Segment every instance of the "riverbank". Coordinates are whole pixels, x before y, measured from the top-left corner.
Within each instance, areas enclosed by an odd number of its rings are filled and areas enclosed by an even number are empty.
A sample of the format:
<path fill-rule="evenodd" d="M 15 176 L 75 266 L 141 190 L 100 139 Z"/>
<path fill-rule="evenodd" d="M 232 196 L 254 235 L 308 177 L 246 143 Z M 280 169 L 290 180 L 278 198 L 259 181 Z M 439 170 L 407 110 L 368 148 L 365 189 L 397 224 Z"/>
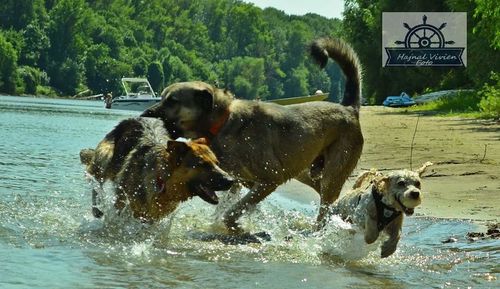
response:
<path fill-rule="evenodd" d="M 368 169 L 372 167 L 388 169 L 399 168 L 409 168 L 412 138 L 418 121 L 413 148 L 413 168 L 417 167 L 427 161 L 431 161 L 435 164 L 425 175 L 423 189 L 427 192 L 420 212 L 428 216 L 448 218 L 457 218 L 477 220 L 498 220 L 500 216 L 499 206 L 500 200 L 500 124 L 496 122 L 456 117 L 419 116 L 414 113 L 407 113 L 405 109 L 394 109 L 382 107 L 365 107 L 361 112 L 361 121 L 365 138 L 365 149 L 358 166 L 361 169 Z"/>
<path fill-rule="evenodd" d="M 403 108 L 397 109 L 378 106 L 362 107 L 360 116 L 365 142 L 363 153 L 354 174 L 373 168 L 384 170 L 410 168 L 410 154 L 413 154 L 411 162 L 414 169 L 429 160 L 435 164 L 424 174 L 423 189 L 425 193 L 422 205 L 416 211 L 417 215 L 442 218 L 468 219 L 480 222 L 497 222 L 500 218 L 500 140 L 500 123 L 492 121 L 452 117 L 443 117 L 413 113 Z M 293 198 L 308 202 L 318 200 L 317 195 L 307 187 L 299 186 L 295 182 L 284 190 L 283 194 L 292 194 Z M 352 186 L 353 176 L 344 187 L 343 192 Z M 309 191 L 303 196 L 299 195 L 305 190 Z M 413 152 L 411 146 L 414 133 Z"/>

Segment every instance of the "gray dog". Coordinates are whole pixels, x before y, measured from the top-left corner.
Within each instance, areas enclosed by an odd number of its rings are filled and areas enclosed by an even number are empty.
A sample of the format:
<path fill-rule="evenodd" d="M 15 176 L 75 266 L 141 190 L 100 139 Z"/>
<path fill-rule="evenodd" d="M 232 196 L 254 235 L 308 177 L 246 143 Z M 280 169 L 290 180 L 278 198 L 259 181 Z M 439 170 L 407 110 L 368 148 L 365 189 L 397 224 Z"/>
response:
<path fill-rule="evenodd" d="M 388 257 L 395 252 L 400 238 L 403 221 L 403 213 L 408 216 L 413 215 L 415 207 L 421 204 L 421 177 L 428 166 L 433 164 L 429 161 L 416 171 L 404 170 L 400 170 L 383 173 L 374 170 L 364 173 L 358 177 L 351 191 L 334 203 L 332 208 L 330 214 L 340 215 L 343 219 L 357 225 L 364 230 L 365 243 L 370 244 L 376 241 L 381 233 L 387 234 L 390 237 L 382 244 L 381 253 L 382 258 Z"/>
<path fill-rule="evenodd" d="M 340 40 L 323 38 L 314 42 L 311 47 L 311 54 L 323 68 L 330 57 L 340 65 L 346 77 L 345 93 L 341 104 L 325 102 L 311 102 L 286 106 L 262 102 L 235 99 L 231 93 L 202 82 L 188 82 L 172 84 L 162 92 L 163 101 L 143 112 L 143 116 L 162 118 L 173 138 L 181 136 L 193 138 L 204 137 L 209 139 L 213 150 L 219 159 L 221 167 L 252 190 L 224 214 L 224 221 L 227 227 L 234 230 L 238 229 L 237 219 L 248 209 L 263 200 L 279 186 L 290 179 L 294 178 L 312 187 L 320 194 L 321 204 L 318 220 L 322 224 L 328 206 L 337 199 L 344 183 L 355 167 L 362 151 L 363 138 L 359 122 L 359 113 L 361 86 L 360 66 L 357 56 L 349 45 Z"/>

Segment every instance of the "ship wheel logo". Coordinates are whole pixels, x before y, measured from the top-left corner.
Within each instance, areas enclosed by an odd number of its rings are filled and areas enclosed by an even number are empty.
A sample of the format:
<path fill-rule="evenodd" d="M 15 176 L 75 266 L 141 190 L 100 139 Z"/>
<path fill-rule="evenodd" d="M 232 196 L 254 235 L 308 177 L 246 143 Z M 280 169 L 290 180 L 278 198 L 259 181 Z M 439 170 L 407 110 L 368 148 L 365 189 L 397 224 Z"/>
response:
<path fill-rule="evenodd" d="M 446 41 L 444 36 L 441 30 L 446 27 L 447 23 L 443 23 L 438 27 L 432 25 L 427 23 L 427 16 L 423 14 L 422 21 L 424 23 L 411 27 L 407 23 L 403 23 L 403 25 L 408 31 L 403 41 L 395 41 L 395 44 L 400 45 L 404 45 L 405 48 L 415 49 L 438 48 L 444 48 L 446 44 L 455 44 L 455 41 Z"/>
<path fill-rule="evenodd" d="M 465 67 L 462 57 L 466 48 L 462 43 L 466 43 L 466 13 L 458 12 L 423 12 L 425 13 L 411 12 L 406 13 L 400 12 L 384 12 L 382 22 L 382 41 L 385 52 L 382 57 L 382 67 L 398 66 L 409 67 L 434 66 L 450 66 Z M 430 24 L 428 16 L 432 19 L 443 19 L 438 23 Z M 408 23 L 416 24 L 411 26 Z M 405 22 L 400 20 L 405 18 Z M 445 35 L 451 40 L 446 39 Z"/>

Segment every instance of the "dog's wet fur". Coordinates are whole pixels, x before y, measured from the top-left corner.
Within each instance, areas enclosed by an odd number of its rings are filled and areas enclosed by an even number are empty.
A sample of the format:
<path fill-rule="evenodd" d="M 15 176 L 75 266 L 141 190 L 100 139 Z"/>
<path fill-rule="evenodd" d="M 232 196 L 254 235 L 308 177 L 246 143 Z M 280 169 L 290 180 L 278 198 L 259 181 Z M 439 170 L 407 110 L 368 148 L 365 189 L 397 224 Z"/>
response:
<path fill-rule="evenodd" d="M 218 201 L 215 191 L 226 190 L 232 186 L 233 180 L 228 174 L 219 168 L 217 159 L 211 150 L 206 144 L 206 140 L 200 139 L 185 142 L 172 140 L 164 126 L 163 122 L 157 119 L 140 117 L 123 120 L 99 143 L 95 149 L 83 149 L 80 153 L 81 162 L 86 165 L 86 170 L 99 184 L 101 188 L 106 181 L 114 181 L 116 197 L 115 208 L 121 211 L 128 202 L 135 217 L 147 222 L 156 221 L 174 211 L 179 204 L 194 196 L 199 196 L 204 200 L 215 205 Z M 92 210 L 95 217 L 100 217 L 104 214 L 98 209 L 97 198 L 98 190 L 94 188 L 92 194 Z"/>
<path fill-rule="evenodd" d="M 392 255 L 395 251 L 400 238 L 403 221 L 403 215 L 413 215 L 415 207 L 419 206 L 422 200 L 421 183 L 421 176 L 428 166 L 433 165 L 429 161 L 416 171 L 404 170 L 391 171 L 384 173 L 374 170 L 366 172 L 360 175 L 356 181 L 352 190 L 347 193 L 336 202 L 334 204 L 329 212 L 329 215 L 339 215 L 345 220 L 355 224 L 364 230 L 365 243 L 370 244 L 376 241 L 383 231 L 389 238 L 382 244 L 381 251 L 381 257 L 384 258 Z"/>
<path fill-rule="evenodd" d="M 330 57 L 339 64 L 346 77 L 345 95 L 341 104 L 320 101 L 286 106 L 258 101 L 238 100 L 227 90 L 217 88 L 204 82 L 190 82 L 176 83 L 169 86 L 162 92 L 162 101 L 144 112 L 143 116 L 161 118 L 173 136 L 180 136 L 193 138 L 204 137 L 210 139 L 210 146 L 219 159 L 223 169 L 252 190 L 224 214 L 224 222 L 229 229 L 239 231 L 237 220 L 244 212 L 264 199 L 280 185 L 290 179 L 295 178 L 313 188 L 320 194 L 321 204 L 318 220 L 322 224 L 328 206 L 337 199 L 344 183 L 355 167 L 362 151 L 363 138 L 359 121 L 359 111 L 361 88 L 361 69 L 356 54 L 349 45 L 340 40 L 323 38 L 314 42 L 311 47 L 311 55 L 323 67 Z"/>

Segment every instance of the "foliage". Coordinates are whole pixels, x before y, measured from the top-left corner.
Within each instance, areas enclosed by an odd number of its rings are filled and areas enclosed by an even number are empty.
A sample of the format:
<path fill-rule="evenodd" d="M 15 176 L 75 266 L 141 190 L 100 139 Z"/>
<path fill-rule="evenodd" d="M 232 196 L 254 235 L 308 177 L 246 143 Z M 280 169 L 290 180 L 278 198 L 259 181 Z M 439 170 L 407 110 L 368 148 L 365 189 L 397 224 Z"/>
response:
<path fill-rule="evenodd" d="M 500 74 L 492 73 L 491 79 L 493 84 L 486 83 L 480 91 L 479 93 L 482 98 L 479 104 L 479 108 L 484 116 L 489 117 L 500 118 Z"/>
<path fill-rule="evenodd" d="M 147 77 L 149 80 L 152 87 L 155 92 L 159 92 L 164 85 L 164 75 L 162 66 L 160 62 L 156 61 L 149 64 L 148 68 Z"/>
<path fill-rule="evenodd" d="M 234 90 L 238 97 L 250 99 L 288 97 L 311 93 L 316 89 L 328 90 L 331 78 L 340 78 L 340 71 L 332 70 L 328 74 L 315 68 L 307 56 L 306 45 L 315 37 L 340 33 L 340 20 L 329 19 L 313 14 L 291 17 L 275 9 L 261 9 L 250 4 L 235 0 L 152 0 L 148 1 L 128 0 L 6 0 L 0 2 L 0 29 L 3 33 L 2 44 L 2 59 L 9 59 L 10 65 L 2 66 L 4 71 L 9 70 L 9 74 L 3 73 L 1 92 L 14 93 L 18 82 L 18 90 L 33 93 L 38 85 L 33 71 L 45 72 L 52 87 L 63 95 L 74 95 L 81 89 L 89 88 L 94 94 L 112 92 L 117 96 L 121 91 L 119 79 L 127 76 L 148 77 L 155 91 L 161 91 L 164 86 L 177 81 L 201 80 L 227 87 Z M 22 66 L 20 78 L 15 75 L 17 66 Z"/>
<path fill-rule="evenodd" d="M 425 89 L 430 87 L 434 90 L 446 89 L 475 88 L 481 87 L 487 78 L 491 71 L 498 71 L 498 63 L 500 63 L 500 55 L 496 50 L 496 37 L 498 37 L 499 13 L 499 7 L 494 0 L 439 0 L 435 1 L 417 0 L 346 0 L 343 26 L 346 37 L 358 53 L 364 68 L 364 89 L 365 95 L 371 103 L 380 103 L 388 95 L 396 95 L 405 90 L 411 94 L 420 94 Z M 467 51 L 468 59 L 468 68 L 450 68 L 422 67 L 408 68 L 390 67 L 382 68 L 380 57 L 382 52 L 381 50 L 382 12 L 394 12 L 404 11 L 414 12 L 427 11 L 464 11 L 468 12 L 468 47 Z"/>
<path fill-rule="evenodd" d="M 338 101 L 343 93 L 343 76 L 337 64 L 329 64 L 325 70 L 319 70 L 307 56 L 307 45 L 315 38 L 321 36 L 344 37 L 357 51 L 363 67 L 363 97 L 372 103 L 379 103 L 388 95 L 398 94 L 404 90 L 413 95 L 428 90 L 471 88 L 478 89 L 483 100 L 478 106 L 462 105 L 485 112 L 498 110 L 498 81 L 485 85 L 492 73 L 497 73 L 500 61 L 500 6 L 493 0 L 345 0 L 344 20 L 330 19 L 314 14 L 291 16 L 273 8 L 262 9 L 238 0 L 2 0 L 0 6 L 0 93 L 34 93 L 72 95 L 88 87 L 94 94 L 111 92 L 115 95 L 121 94 L 120 77 L 148 77 L 157 92 L 173 82 L 199 80 L 231 89 L 237 97 L 249 99 L 272 99 L 310 94 L 319 89 L 330 92 L 330 101 Z M 381 15 L 383 11 L 466 11 L 468 19 L 468 68 L 381 68 Z"/>
<path fill-rule="evenodd" d="M 265 100 L 269 94 L 268 88 L 265 83 L 264 72 L 264 59 L 260 58 L 246 57 L 235 57 L 230 60 L 224 61 L 220 63 L 219 67 L 222 83 L 218 84 L 230 89 L 237 95 L 242 95 L 249 99 L 254 99 L 258 97 Z"/>
<path fill-rule="evenodd" d="M 478 110 L 478 105 L 481 99 L 477 92 L 471 91 L 461 91 L 455 94 L 451 94 L 441 97 L 436 100 L 413 108 L 414 111 L 422 111 L 429 110 L 437 112 L 449 114 L 450 113 L 458 113 L 473 112 Z"/>
<path fill-rule="evenodd" d="M 17 52 L 14 48 L 11 43 L 6 40 L 0 30 L 0 91 L 5 92 L 11 94 L 15 93 L 16 87 L 16 78 L 17 76 L 16 72 L 17 66 Z"/>
<path fill-rule="evenodd" d="M 24 85 L 24 90 L 23 88 L 25 94 L 36 95 L 37 93 L 37 87 L 41 85 L 48 85 L 49 81 L 46 73 L 43 72 L 36 68 L 28 66 L 24 66 L 19 68 L 17 72 L 19 76 L 23 81 Z"/>

